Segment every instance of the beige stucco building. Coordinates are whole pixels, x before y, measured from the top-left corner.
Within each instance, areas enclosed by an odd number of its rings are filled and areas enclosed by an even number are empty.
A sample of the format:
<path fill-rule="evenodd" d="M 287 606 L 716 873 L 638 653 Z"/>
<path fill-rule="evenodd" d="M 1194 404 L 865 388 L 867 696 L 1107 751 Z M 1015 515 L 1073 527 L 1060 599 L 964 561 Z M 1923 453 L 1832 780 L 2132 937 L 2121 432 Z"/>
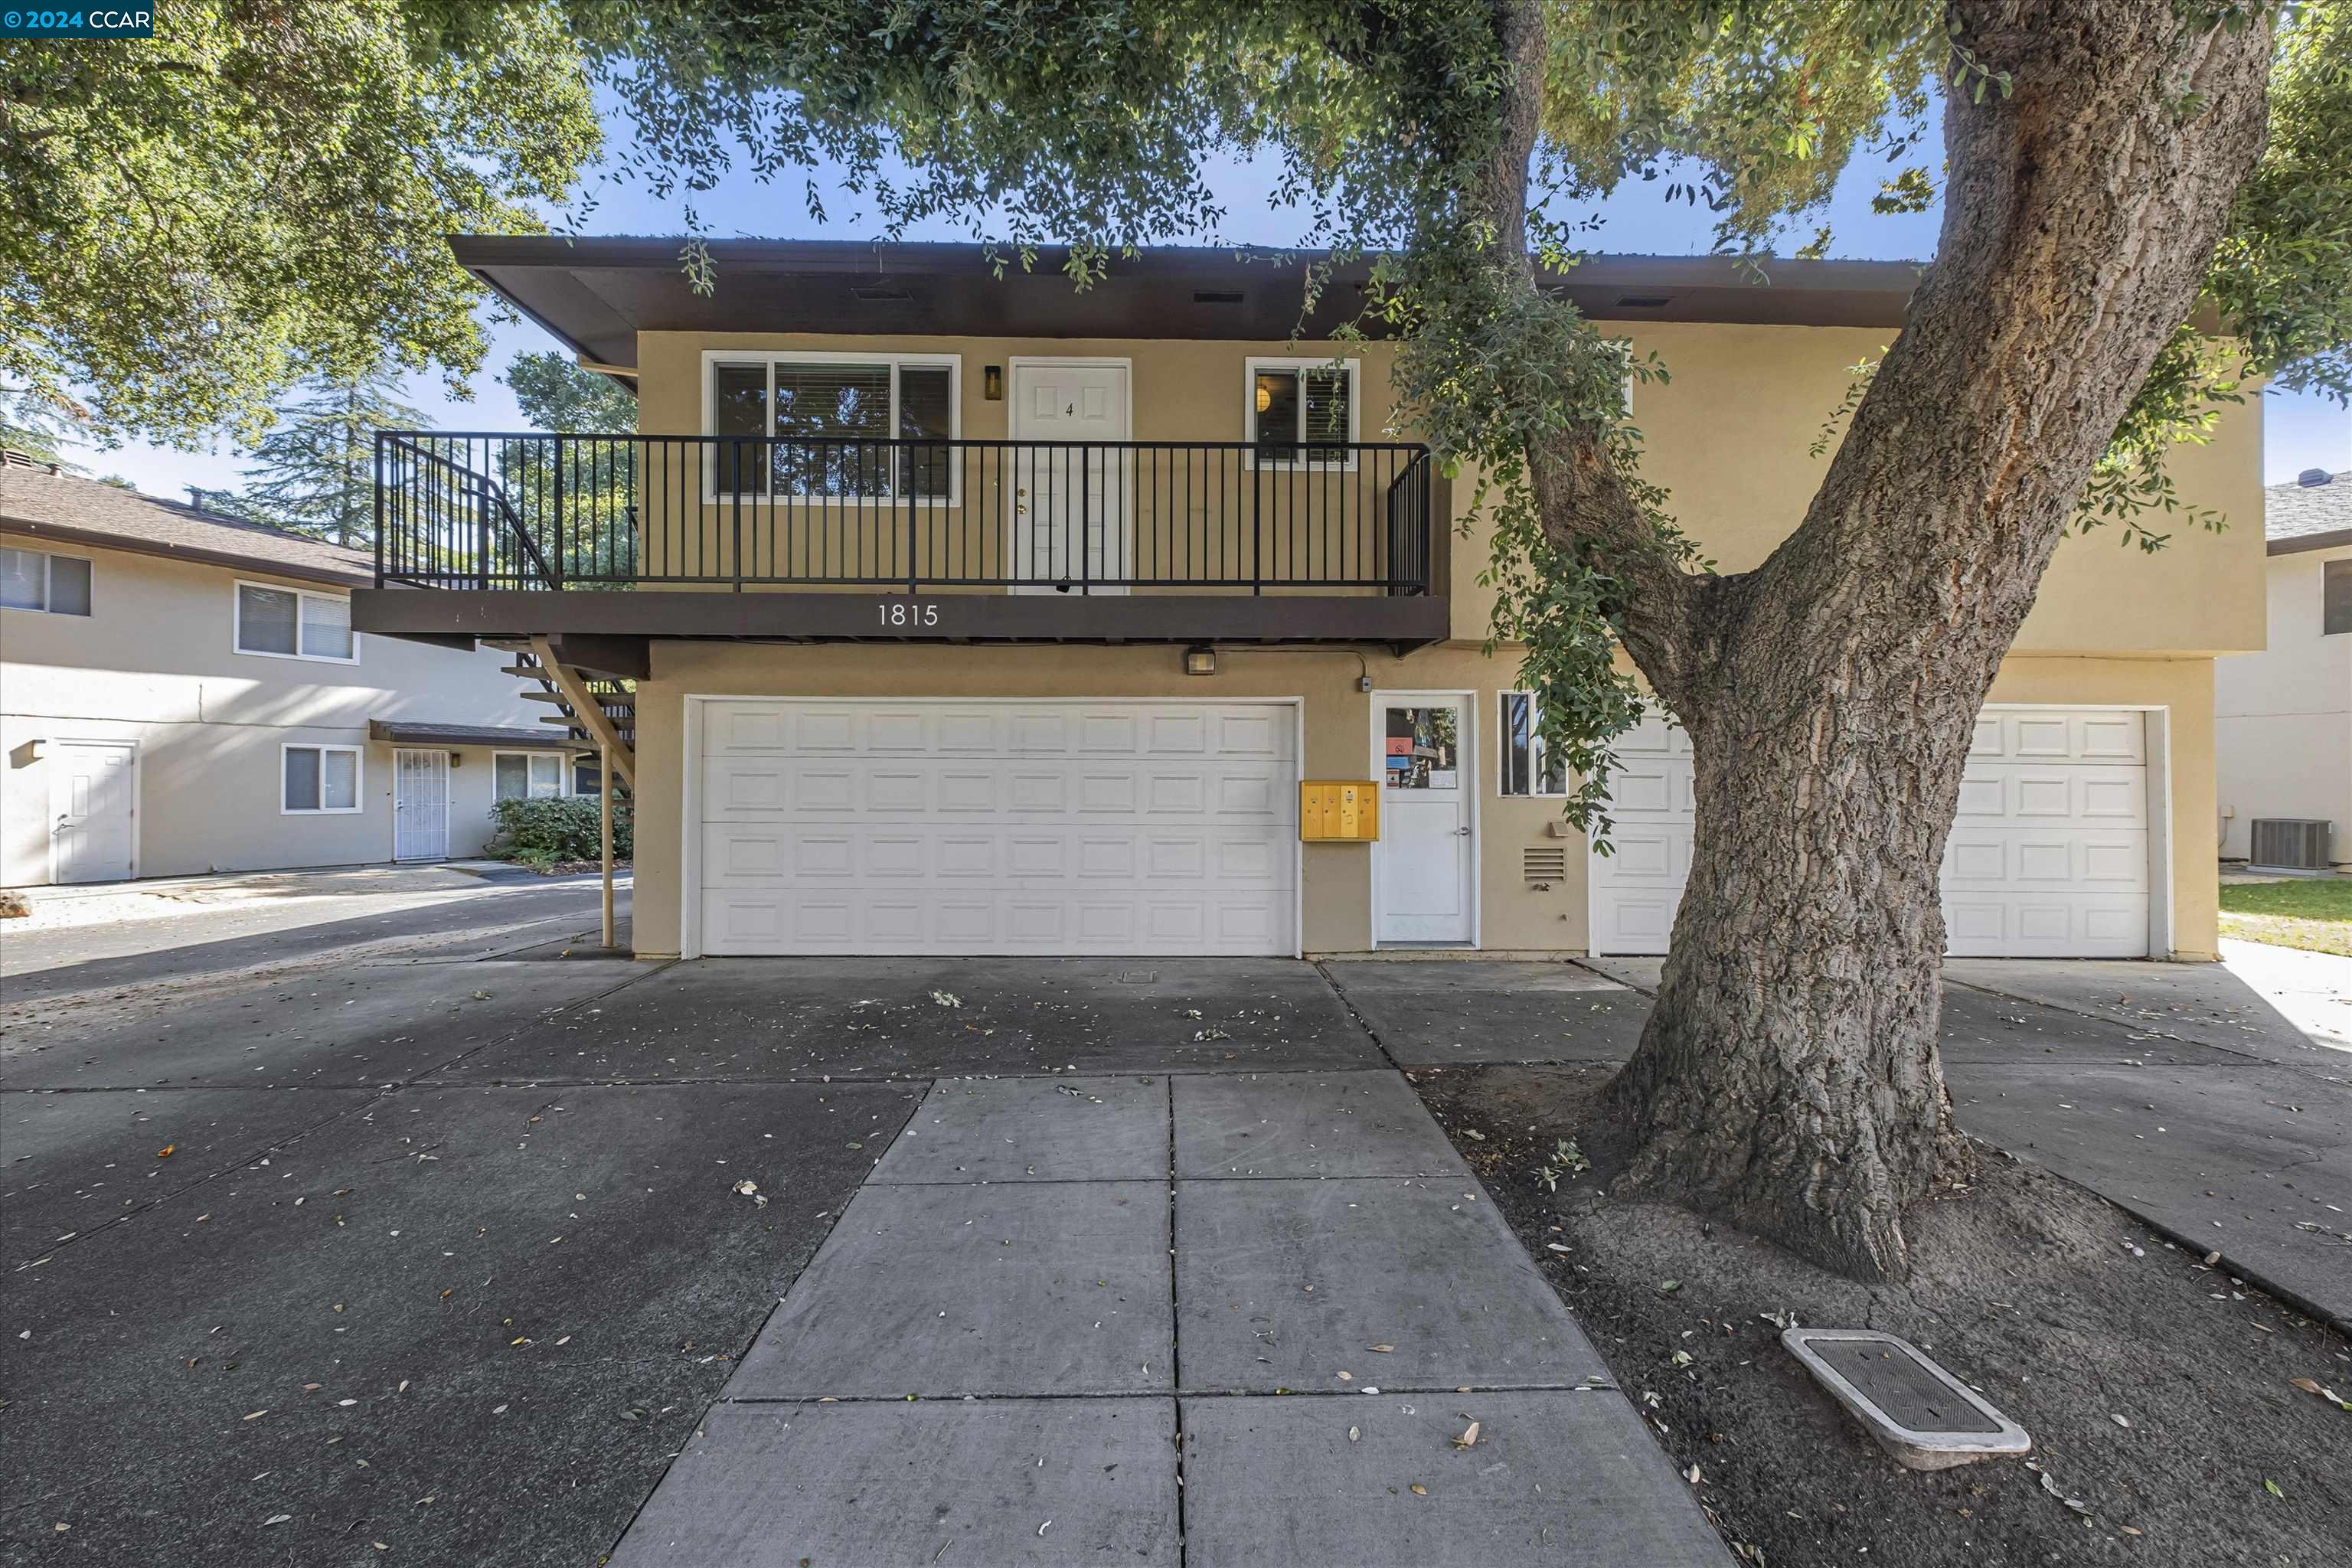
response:
<path fill-rule="evenodd" d="M 14 456 L 0 470 L 0 885 L 15 886 L 468 856 L 484 847 L 494 793 L 570 793 L 569 731 L 538 722 L 551 708 L 529 702 L 496 650 L 461 650 L 352 631 L 349 595 L 373 581 L 372 560 L 312 540 L 55 471 Z"/>
<path fill-rule="evenodd" d="M 2221 660 L 2215 674 L 2217 763 L 2224 858 L 2252 858 L 2256 820 L 2284 819 L 2332 824 L 2325 858 L 2337 865 L 2352 863 L 2352 474 L 2315 469 L 2266 491 L 2266 643 L 2263 651 Z M 2304 835 L 2287 832 L 2280 839 L 2291 850 Z M 2277 859 L 2280 844 L 2265 844 L 2265 858 Z"/>
<path fill-rule="evenodd" d="M 1055 277 L 997 279 L 961 247 L 750 243 L 717 247 L 718 292 L 693 294 L 664 241 L 460 240 L 460 259 L 581 353 L 638 387 L 642 438 L 535 450 L 466 437 L 387 437 L 388 581 L 358 599 L 359 624 L 398 634 L 544 635 L 577 668 L 637 679 L 635 940 L 640 952 L 1351 952 L 1407 947 L 1576 953 L 1662 952 L 1690 850 L 1690 762 L 1677 731 L 1650 724 L 1624 748 L 1616 854 L 1600 859 L 1566 826 L 1510 647 L 1485 652 L 1491 605 L 1468 482 L 1439 475 L 1394 417 L 1387 343 L 1288 338 L 1298 308 L 1296 273 L 1215 252 L 1150 252 L 1083 295 Z M 2064 544 L 1981 721 L 1945 879 L 1956 952 L 2213 956 L 2213 659 L 2263 643 L 2263 552 L 2247 525 L 2146 555 L 2097 533 Z M 1912 269 L 1865 263 L 1784 264 L 1759 288 L 1712 259 L 1612 258 L 1578 268 L 1566 286 L 1585 310 L 1673 372 L 1630 398 L 1671 510 L 1724 570 L 1751 567 L 1796 523 L 1826 464 L 1807 449 L 1851 378 L 1899 329 Z M 2260 515 L 2260 419 L 2246 414 L 2177 459 L 2183 492 L 2244 521 Z M 1381 808 L 1372 841 L 1302 837 L 1301 784 L 1361 781 Z M 500 474 L 488 503 L 435 500 L 438 474 Z"/>

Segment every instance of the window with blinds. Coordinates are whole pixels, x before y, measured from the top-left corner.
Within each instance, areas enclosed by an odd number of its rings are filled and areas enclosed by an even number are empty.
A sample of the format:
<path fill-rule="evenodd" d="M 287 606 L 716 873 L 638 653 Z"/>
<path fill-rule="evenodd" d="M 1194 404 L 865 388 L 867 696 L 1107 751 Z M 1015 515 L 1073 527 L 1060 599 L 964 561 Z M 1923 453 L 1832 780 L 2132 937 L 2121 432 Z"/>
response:
<path fill-rule="evenodd" d="M 239 653 L 347 662 L 356 661 L 355 643 L 350 622 L 350 600 L 344 596 L 240 583 L 235 588 L 235 647 Z"/>
<path fill-rule="evenodd" d="M 951 499 L 956 465 L 951 443 L 957 437 L 956 365 L 951 362 L 862 360 L 835 361 L 814 357 L 776 356 L 712 363 L 708 426 L 718 445 L 714 466 L 717 492 L 813 499 Z"/>
<path fill-rule="evenodd" d="M 1357 440 L 1357 361 L 1255 360 L 1250 361 L 1250 405 L 1247 412 L 1250 438 L 1258 462 L 1353 465 L 1349 444 Z"/>

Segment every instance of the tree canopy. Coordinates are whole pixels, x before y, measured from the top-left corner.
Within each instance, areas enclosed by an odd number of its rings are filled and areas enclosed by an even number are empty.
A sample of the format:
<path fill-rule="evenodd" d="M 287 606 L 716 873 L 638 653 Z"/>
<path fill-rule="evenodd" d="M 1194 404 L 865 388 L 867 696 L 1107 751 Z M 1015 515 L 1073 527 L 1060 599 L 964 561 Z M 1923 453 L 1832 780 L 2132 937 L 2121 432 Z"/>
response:
<path fill-rule="evenodd" d="M 409 373 L 440 367 L 459 387 L 484 354 L 474 310 L 481 290 L 450 258 L 445 237 L 454 230 L 536 230 L 541 205 L 562 200 L 602 142 L 586 68 L 553 12 L 533 4 L 507 8 L 462 49 L 444 50 L 421 35 L 396 0 L 366 0 L 295 14 L 256 0 L 160 6 L 153 40 L 0 40 L 0 374 L 34 394 L 75 395 L 96 434 L 187 443 L 224 429 L 249 441 L 268 426 L 272 403 L 304 374 L 346 381 L 383 366 Z"/>
<path fill-rule="evenodd" d="M 381 429 L 415 429 L 424 423 L 420 413 L 400 401 L 394 378 L 378 370 L 346 379 L 315 375 L 277 406 L 274 426 L 252 446 L 247 489 L 236 498 L 237 505 L 277 524 L 325 538 L 348 548 L 371 545 L 374 532 L 374 433 Z"/>
<path fill-rule="evenodd" d="M 633 431 L 636 426 L 637 405 L 635 394 L 606 375 L 584 370 L 564 355 L 551 351 L 515 354 L 504 376 L 531 429 L 564 433 L 611 434 Z"/>

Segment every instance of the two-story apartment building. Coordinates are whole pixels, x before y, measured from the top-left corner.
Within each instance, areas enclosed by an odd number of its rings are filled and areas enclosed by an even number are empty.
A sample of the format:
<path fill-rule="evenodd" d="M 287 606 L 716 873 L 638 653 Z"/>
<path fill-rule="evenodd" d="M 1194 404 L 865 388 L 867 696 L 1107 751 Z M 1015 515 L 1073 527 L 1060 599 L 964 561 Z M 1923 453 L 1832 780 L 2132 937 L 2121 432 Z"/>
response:
<path fill-rule="evenodd" d="M 2221 661 L 2216 673 L 2217 751 L 2224 857 L 2257 858 L 2252 824 L 2267 819 L 2331 824 L 2332 830 L 2308 830 L 2325 845 L 2305 845 L 2304 831 L 2267 832 L 2259 858 L 2352 865 L 2352 473 L 2313 469 L 2265 491 L 2267 640 L 2263 652 Z"/>
<path fill-rule="evenodd" d="M 498 795 L 570 794 L 578 786 L 571 727 L 541 723 L 562 709 L 531 701 L 498 651 L 369 636 L 352 627 L 351 595 L 374 582 L 372 558 L 311 539 L 56 471 L 16 456 L 0 467 L 0 885 L 17 886 L 444 858 L 478 853 L 490 832 L 489 804 Z"/>
<path fill-rule="evenodd" d="M 635 381 L 645 435 L 612 438 L 387 434 L 379 440 L 383 587 L 355 595 L 355 625 L 398 636 L 537 637 L 569 668 L 636 679 L 635 940 L 643 953 L 1336 953 L 1404 947 L 1570 953 L 1662 952 L 1689 855 L 1692 774 L 1678 731 L 1654 724 L 1626 748 L 1615 855 L 1599 858 L 1559 820 L 1559 790 L 1507 647 L 1487 654 L 1486 542 L 1466 501 L 1395 416 L 1388 343 L 1328 339 L 1357 297 L 1348 271 L 1302 327 L 1298 268 L 1203 249 L 1146 252 L 1082 294 L 1051 270 L 998 278 L 971 247 L 742 241 L 714 246 L 716 289 L 697 293 L 668 241 L 471 237 L 453 242 L 466 266 L 595 365 Z M 2113 533 L 2067 542 L 1983 715 L 1944 879 L 1955 952 L 2209 957 L 2214 952 L 2212 658 L 2262 638 L 2259 425 L 2247 416 L 2179 458 L 2184 489 L 2243 521 L 2225 535 L 2184 531 L 2158 556 L 2119 550 Z M 1780 263 L 1762 287 L 1717 259 L 1612 258 L 1581 266 L 1561 284 L 1587 313 L 1670 363 L 1672 383 L 1640 388 L 1633 411 L 1677 518 L 1726 570 L 1751 567 L 1796 523 L 1824 468 L 1807 447 L 1863 360 L 1899 331 L 1916 269 L 1865 262 Z M 1379 808 L 1369 841 L 1302 834 L 1301 784 L 1359 780 Z"/>

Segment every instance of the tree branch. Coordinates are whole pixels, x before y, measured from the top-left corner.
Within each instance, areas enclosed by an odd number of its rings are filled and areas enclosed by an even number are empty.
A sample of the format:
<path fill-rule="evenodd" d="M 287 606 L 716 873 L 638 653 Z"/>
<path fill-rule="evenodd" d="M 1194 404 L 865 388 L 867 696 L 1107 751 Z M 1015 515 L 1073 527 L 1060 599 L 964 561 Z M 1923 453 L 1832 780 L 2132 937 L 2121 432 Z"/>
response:
<path fill-rule="evenodd" d="M 1605 425 L 1591 418 L 1539 428 L 1526 441 L 1529 480 L 1546 541 L 1609 574 L 1626 589 L 1615 610 L 1624 646 L 1657 693 L 1681 713 L 1702 698 L 1702 648 L 1693 615 L 1703 580 L 1685 570 L 1680 551 L 1667 539 L 1621 475 Z M 1528 242 L 1529 166 L 1540 129 L 1547 52 L 1546 9 L 1539 0 L 1518 0 L 1500 9 L 1500 38 L 1508 70 L 1499 111 L 1499 135 L 1480 173 L 1473 212 L 1505 274 L 1502 286 L 1529 308 L 1570 310 L 1571 305 L 1545 297 Z M 1533 387 L 1506 387 L 1506 393 L 1523 407 L 1543 407 L 1549 400 Z"/>

